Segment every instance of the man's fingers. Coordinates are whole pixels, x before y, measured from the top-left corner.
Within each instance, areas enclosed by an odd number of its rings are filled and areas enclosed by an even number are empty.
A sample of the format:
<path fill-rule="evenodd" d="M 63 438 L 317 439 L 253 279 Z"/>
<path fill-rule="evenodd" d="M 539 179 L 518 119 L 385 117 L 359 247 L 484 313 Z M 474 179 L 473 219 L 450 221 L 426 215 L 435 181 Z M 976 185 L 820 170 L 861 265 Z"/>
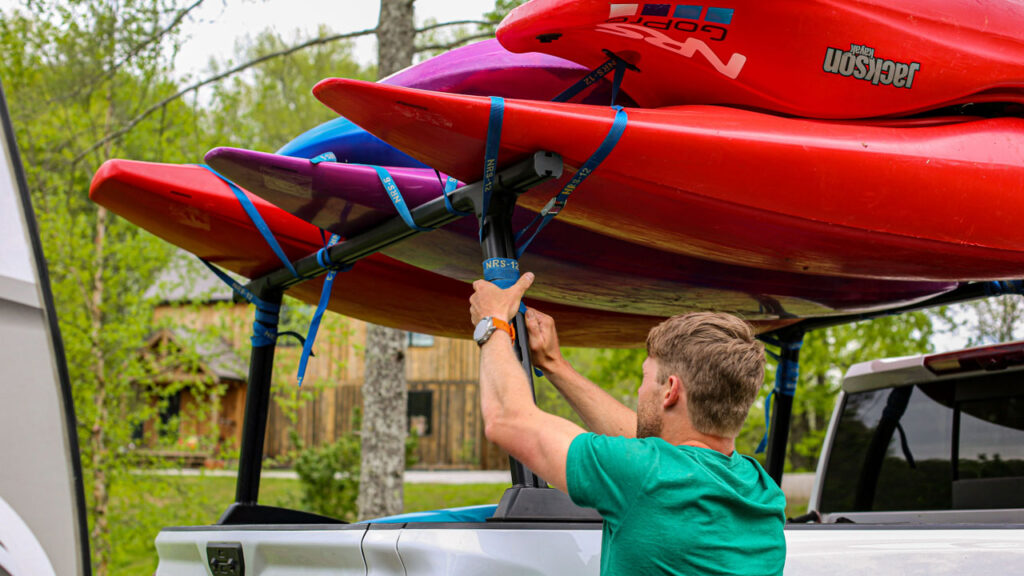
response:
<path fill-rule="evenodd" d="M 521 298 L 530 287 L 534 280 L 534 275 L 532 272 L 528 272 L 523 274 L 511 288 L 517 291 Z"/>

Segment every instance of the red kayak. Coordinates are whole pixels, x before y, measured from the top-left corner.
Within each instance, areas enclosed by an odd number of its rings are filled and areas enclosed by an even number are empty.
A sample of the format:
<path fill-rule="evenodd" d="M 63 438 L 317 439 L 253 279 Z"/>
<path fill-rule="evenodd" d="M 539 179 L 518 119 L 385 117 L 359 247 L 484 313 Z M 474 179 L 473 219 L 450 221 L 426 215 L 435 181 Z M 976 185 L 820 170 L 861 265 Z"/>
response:
<path fill-rule="evenodd" d="M 282 266 L 226 184 L 202 166 L 174 165 L 111 159 L 96 172 L 89 194 L 92 200 L 167 241 L 217 265 L 252 279 Z M 468 314 L 468 299 L 472 291 L 471 285 L 410 266 L 377 253 L 360 261 L 353 269 L 337 276 L 329 308 L 335 312 L 367 321 L 403 329 L 449 337 L 470 338 L 472 330 Z M 532 304 L 556 317 L 563 343 L 570 346 L 615 347 L 641 345 L 650 329 L 661 317 L 589 310 L 552 302 L 530 300 Z M 258 198 L 248 194 L 289 258 L 296 259 L 316 251 L 322 244 L 320 229 Z M 313 305 L 320 299 L 322 279 L 300 283 L 287 293 Z M 765 331 L 793 323 L 796 319 L 753 319 L 756 330 Z M 681 310 L 692 308 L 681 303 Z"/>
<path fill-rule="evenodd" d="M 1024 118 L 1003 118 L 952 122 L 911 120 L 907 128 L 895 120 L 873 125 L 785 118 L 725 107 L 689 106 L 654 110 L 628 109 L 628 125 L 613 151 L 573 195 L 558 218 L 575 225 L 635 243 L 705 259 L 765 269 L 820 275 L 946 281 L 1024 278 L 1024 231 L 1019 220 L 1024 204 Z M 467 182 L 481 179 L 490 105 L 488 98 L 437 93 L 342 79 L 326 79 L 313 88 L 316 96 L 333 109 L 415 158 Z M 538 212 L 604 141 L 616 112 L 605 107 L 507 99 L 498 165 L 507 166 L 540 149 L 560 153 L 569 169 L 560 181 L 543 184 L 521 197 L 520 204 Z"/>
<path fill-rule="evenodd" d="M 859 118 L 906 115 L 957 104 L 987 102 L 1024 102 L 1024 4 L 1017 1 L 907 0 L 896 2 L 877 0 L 729 0 L 710 5 L 615 3 L 604 0 L 532 0 L 509 13 L 496 32 L 501 45 L 514 52 L 542 52 L 594 67 L 607 60 L 606 49 L 634 65 L 621 84 L 641 107 L 656 107 L 685 104 L 731 105 L 814 118 Z"/>
<path fill-rule="evenodd" d="M 520 260 L 523 268 L 535 272 L 541 280 L 530 290 L 532 298 L 599 310 L 669 316 L 685 305 L 731 312 L 751 319 L 773 314 L 810 317 L 883 309 L 933 296 L 954 288 L 956 283 L 895 281 L 855 278 L 819 277 L 750 268 L 689 257 L 628 242 L 556 220 L 540 234 Z M 320 227 L 345 236 L 355 235 L 396 216 L 396 211 L 373 166 L 326 162 L 314 164 L 304 159 L 232 148 L 217 148 L 205 155 L 209 165 L 256 195 Z M 480 276 L 480 252 L 477 220 L 465 217 L 429 234 L 422 234 L 384 250 L 386 254 L 414 266 L 470 283 Z M 441 197 L 444 178 L 429 169 L 391 168 L 387 170 L 410 208 Z M 522 207 L 513 213 L 513 227 L 524 228 L 534 215 Z"/>

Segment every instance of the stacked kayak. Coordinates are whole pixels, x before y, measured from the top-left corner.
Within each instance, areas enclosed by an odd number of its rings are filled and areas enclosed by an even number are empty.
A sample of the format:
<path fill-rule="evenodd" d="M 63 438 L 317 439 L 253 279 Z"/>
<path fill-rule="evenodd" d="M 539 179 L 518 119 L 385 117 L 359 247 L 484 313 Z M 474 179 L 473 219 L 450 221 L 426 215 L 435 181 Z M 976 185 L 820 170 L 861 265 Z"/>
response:
<path fill-rule="evenodd" d="M 111 159 L 96 172 L 90 191 L 90 198 L 137 225 L 211 263 L 252 279 L 281 267 L 281 263 L 247 215 L 226 183 L 202 166 L 163 164 Z M 473 290 L 470 285 L 404 264 L 379 253 L 366 258 L 337 277 L 328 309 L 379 324 L 443 336 L 469 338 L 473 327 L 468 320 L 468 299 Z M 629 346 L 641 341 L 658 317 L 594 311 L 551 302 L 544 306 L 559 318 L 560 333 L 566 345 L 607 346 Z M 318 250 L 324 243 L 319 229 L 254 196 L 247 194 L 286 254 L 293 261 Z M 314 304 L 321 298 L 322 278 L 297 284 L 288 294 Z M 761 331 L 786 325 L 794 319 L 754 322 Z"/>
<path fill-rule="evenodd" d="M 456 49 L 396 73 L 380 81 L 382 84 L 469 95 L 514 97 L 530 100 L 551 100 L 586 74 L 587 70 L 583 66 L 555 57 L 539 53 L 515 54 L 504 49 L 496 40 L 492 39 Z M 367 132 L 343 116 L 318 126 L 299 136 L 278 150 L 278 154 L 307 158 L 312 158 L 326 152 L 332 152 L 339 162 L 362 163 L 389 166 L 426 166 Z M 607 105 L 611 100 L 612 85 L 608 81 L 596 83 L 574 99 L 584 103 Z M 624 105 L 635 104 L 627 94 L 618 94 L 617 102 Z"/>
<path fill-rule="evenodd" d="M 912 121 L 907 128 L 892 120 L 882 126 L 788 118 L 725 107 L 683 106 L 658 109 L 628 109 L 628 125 L 614 149 L 573 196 L 558 219 L 628 242 L 687 255 L 770 270 L 853 277 L 955 281 L 1015 278 L 1024 275 L 1024 235 L 1018 219 L 1024 211 L 1024 118 Z M 328 79 L 314 87 L 314 94 L 329 106 L 423 162 L 465 181 L 480 180 L 491 104 L 488 98 L 431 92 L 343 79 Z M 560 154 L 570 170 L 579 168 L 597 149 L 612 126 L 616 111 L 605 107 L 507 99 L 505 105 L 498 166 L 518 162 L 539 148 Z M 538 211 L 568 180 L 564 179 L 539 186 L 520 198 L 520 205 Z"/>
<path fill-rule="evenodd" d="M 1024 277 L 1024 236 L 1015 220 L 1024 207 L 1024 121 L 1017 112 L 1024 101 L 1024 9 L 1013 3 L 982 5 L 916 0 L 894 7 L 871 0 L 731 4 L 727 6 L 607 3 L 590 0 L 533 0 L 510 13 L 494 40 L 454 50 L 374 83 L 328 78 L 315 86 L 314 95 L 343 116 L 309 131 L 273 153 L 218 147 L 205 156 L 210 166 L 245 188 L 292 260 L 321 248 L 325 231 L 351 238 L 395 217 L 394 194 L 381 183 L 381 167 L 412 207 L 442 197 L 450 176 L 461 184 L 482 179 L 489 135 L 496 144 L 498 170 L 544 150 L 562 156 L 564 173 L 521 194 L 511 220 L 516 228 L 526 227 L 573 178 L 586 175 L 560 213 L 520 257 L 521 268 L 537 273 L 530 303 L 556 317 L 564 345 L 635 346 L 658 319 L 685 311 L 711 309 L 739 314 L 764 332 L 809 318 L 891 309 L 945 293 L 963 282 Z M 338 277 L 329 309 L 377 323 L 439 335 L 469 337 L 466 300 L 482 269 L 476 218 L 467 217 L 389 247 Z M 92 199 L 203 258 L 253 279 L 281 266 L 224 181 L 205 168 L 113 161 L 96 173 Z M 315 304 L 322 281 L 298 283 L 289 293 Z M 583 90 L 569 98 L 563 92 L 591 71 Z M 590 159 L 600 147 L 606 153 L 595 167 Z M 500 136 L 491 120 L 502 109 Z"/>
<path fill-rule="evenodd" d="M 539 308 L 553 301 L 604 312 L 611 311 L 666 317 L 682 310 L 710 308 L 736 313 L 751 319 L 818 316 L 880 309 L 934 295 L 956 287 L 953 282 L 896 282 L 857 278 L 819 277 L 750 268 L 695 258 L 624 241 L 555 219 L 520 258 L 520 267 L 536 272 L 538 281 L 529 293 Z M 307 160 L 229 148 L 217 148 L 206 155 L 210 165 L 254 193 L 328 231 L 349 238 L 395 216 L 395 209 L 374 167 L 328 162 L 313 164 Z M 382 252 L 410 265 L 469 283 L 481 276 L 481 256 L 476 219 L 462 218 L 438 230 L 414 236 Z M 446 177 L 431 170 L 394 167 L 388 171 L 410 208 L 440 197 Z M 513 216 L 513 225 L 523 229 L 534 215 L 522 207 Z"/>
<path fill-rule="evenodd" d="M 959 104 L 995 102 L 1024 102 L 1024 3 L 1010 1 L 916 0 L 893 2 L 878 0 L 738 0 L 704 5 L 678 4 L 614 3 L 603 0 L 533 0 L 513 10 L 496 31 L 502 46 L 514 52 L 543 52 L 593 67 L 606 59 L 608 50 L 633 65 L 622 86 L 643 108 L 697 103 L 738 106 L 812 118 L 865 118 L 906 115 Z"/>

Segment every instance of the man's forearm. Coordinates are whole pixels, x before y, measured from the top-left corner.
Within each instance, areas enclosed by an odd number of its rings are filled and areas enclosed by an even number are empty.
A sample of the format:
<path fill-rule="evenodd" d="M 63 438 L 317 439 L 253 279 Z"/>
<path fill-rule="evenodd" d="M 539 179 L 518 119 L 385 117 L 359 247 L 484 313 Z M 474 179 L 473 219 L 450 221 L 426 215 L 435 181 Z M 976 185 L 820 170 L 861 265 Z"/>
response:
<path fill-rule="evenodd" d="M 614 436 L 636 437 L 636 413 L 579 373 L 564 359 L 553 366 L 548 367 L 544 374 L 561 393 L 584 422 L 588 429 L 598 434 Z"/>

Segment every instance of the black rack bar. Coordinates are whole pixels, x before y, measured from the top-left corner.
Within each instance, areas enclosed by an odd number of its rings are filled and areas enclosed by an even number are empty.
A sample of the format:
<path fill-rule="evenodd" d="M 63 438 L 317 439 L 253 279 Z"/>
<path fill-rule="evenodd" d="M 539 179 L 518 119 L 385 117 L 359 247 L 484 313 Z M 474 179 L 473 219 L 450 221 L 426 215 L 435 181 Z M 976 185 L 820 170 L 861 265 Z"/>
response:
<path fill-rule="evenodd" d="M 959 303 L 982 298 L 1007 294 L 1020 294 L 1024 292 L 1019 284 L 1014 287 L 1002 286 L 998 287 L 992 282 L 975 282 L 962 285 L 948 292 L 917 302 L 884 310 L 835 316 L 804 319 L 797 323 L 764 333 L 760 337 L 775 336 L 785 339 L 787 333 L 793 330 L 799 330 L 804 332 L 888 316 L 892 316 L 939 306 Z"/>
<path fill-rule="evenodd" d="M 1009 283 L 977 282 L 962 285 L 948 292 L 925 300 L 886 310 L 852 314 L 830 317 L 808 319 L 761 335 L 762 339 L 775 338 L 783 342 L 790 342 L 802 339 L 804 333 L 820 329 L 940 306 L 1004 294 L 1021 294 L 1024 288 L 1020 282 Z M 766 469 L 770 476 L 780 485 L 782 480 L 791 419 L 793 397 L 775 393 L 768 442 Z M 799 351 L 783 349 L 780 354 L 779 369 L 783 369 L 784 364 L 783 360 L 787 358 L 795 362 L 799 360 Z"/>
<path fill-rule="evenodd" d="M 370 230 L 332 246 L 328 251 L 329 261 L 334 266 L 352 265 L 360 259 L 421 232 L 411 229 L 399 216 L 395 217 Z M 496 174 L 493 194 L 510 193 L 514 196 L 553 176 L 562 174 L 562 161 L 560 156 L 546 152 L 536 152 L 533 156 Z M 247 288 L 257 294 L 266 290 L 287 288 L 316 276 L 326 273 L 328 269 L 320 265 L 314 253 L 293 263 L 300 277 L 295 277 L 284 267 L 248 283 Z M 448 211 L 443 198 L 439 197 L 410 211 L 414 221 L 421 227 L 435 228 L 451 222 L 461 217 Z M 482 182 L 476 182 L 457 189 L 449 195 L 454 208 L 461 211 L 475 210 L 482 192 Z"/>
<path fill-rule="evenodd" d="M 319 517 L 306 518 L 290 511 L 257 505 L 264 443 L 270 400 L 270 394 L 275 346 L 252 348 L 235 501 L 220 518 L 220 524 L 255 523 L 262 517 L 287 518 L 294 523 L 324 520 Z M 370 230 L 334 245 L 327 251 L 330 266 L 345 266 L 418 233 L 397 216 Z M 493 194 L 495 198 L 511 198 L 513 207 L 516 196 L 542 181 L 562 175 L 562 160 L 557 154 L 538 152 L 529 158 L 495 175 Z M 246 286 L 253 294 L 272 304 L 280 304 L 285 289 L 325 273 L 329 270 L 320 264 L 315 253 L 293 263 L 299 278 L 283 267 L 251 282 Z M 433 228 L 446 224 L 461 217 L 448 211 L 443 198 L 439 197 L 410 211 L 418 226 Z M 481 181 L 461 187 L 450 194 L 449 198 L 454 208 L 461 211 L 478 210 L 483 187 Z M 519 318 L 515 328 L 525 336 L 525 327 Z M 530 359 L 527 348 L 526 363 Z"/>

